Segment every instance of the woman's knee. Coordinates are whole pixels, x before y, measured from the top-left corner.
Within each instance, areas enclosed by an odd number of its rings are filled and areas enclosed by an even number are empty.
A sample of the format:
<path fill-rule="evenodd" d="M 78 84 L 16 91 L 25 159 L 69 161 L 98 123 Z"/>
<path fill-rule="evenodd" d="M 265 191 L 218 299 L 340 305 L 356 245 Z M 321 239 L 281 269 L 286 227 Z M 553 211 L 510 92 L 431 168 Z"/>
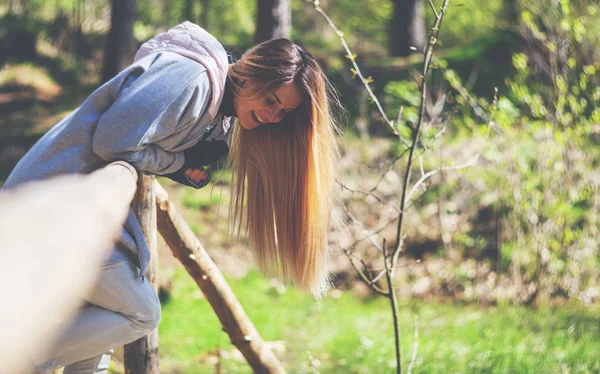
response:
<path fill-rule="evenodd" d="M 161 308 L 159 300 L 158 301 L 158 297 L 152 307 L 148 308 L 145 318 L 143 320 L 144 325 L 151 331 L 157 328 L 161 318 Z"/>
<path fill-rule="evenodd" d="M 150 282 L 139 276 L 139 268 L 131 261 L 127 260 L 110 264 L 102 267 L 101 276 L 88 302 L 118 313 L 127 318 L 132 336 L 143 336 L 157 327 L 161 317 L 160 302 L 157 295 Z"/>
<path fill-rule="evenodd" d="M 161 318 L 161 308 L 160 301 L 153 289 L 152 292 L 148 294 L 147 298 L 137 306 L 135 315 L 130 316 L 136 326 L 147 334 L 158 326 Z"/>

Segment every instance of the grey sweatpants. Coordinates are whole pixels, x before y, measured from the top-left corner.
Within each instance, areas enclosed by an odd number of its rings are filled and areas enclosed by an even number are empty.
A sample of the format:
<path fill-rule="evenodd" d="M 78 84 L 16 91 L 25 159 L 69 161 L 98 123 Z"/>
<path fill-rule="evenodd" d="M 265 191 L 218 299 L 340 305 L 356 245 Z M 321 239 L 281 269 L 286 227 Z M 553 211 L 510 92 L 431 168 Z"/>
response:
<path fill-rule="evenodd" d="M 156 294 L 149 281 L 142 281 L 138 275 L 138 268 L 129 260 L 124 260 L 102 266 L 98 282 L 82 307 L 49 351 L 44 353 L 42 357 L 34 357 L 34 365 L 39 373 L 45 373 L 65 366 L 64 374 L 107 373 L 108 365 L 112 349 L 132 342 L 146 335 L 157 327 L 160 319 L 160 303 Z"/>

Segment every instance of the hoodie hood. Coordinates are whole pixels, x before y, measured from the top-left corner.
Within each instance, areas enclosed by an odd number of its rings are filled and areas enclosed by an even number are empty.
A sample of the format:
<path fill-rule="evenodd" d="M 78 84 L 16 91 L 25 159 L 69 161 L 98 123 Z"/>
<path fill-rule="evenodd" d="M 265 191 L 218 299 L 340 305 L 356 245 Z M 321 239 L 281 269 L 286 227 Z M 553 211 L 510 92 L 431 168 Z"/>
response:
<path fill-rule="evenodd" d="M 214 37 L 201 27 L 188 21 L 174 27 L 167 31 L 156 36 L 142 45 L 135 56 L 134 62 L 150 54 L 165 51 L 174 52 L 194 60 L 202 64 L 207 70 L 211 84 L 212 95 L 208 110 L 210 116 L 214 119 L 217 115 L 223 96 L 227 77 L 228 65 L 228 58 L 225 50 L 221 43 L 217 41 Z"/>

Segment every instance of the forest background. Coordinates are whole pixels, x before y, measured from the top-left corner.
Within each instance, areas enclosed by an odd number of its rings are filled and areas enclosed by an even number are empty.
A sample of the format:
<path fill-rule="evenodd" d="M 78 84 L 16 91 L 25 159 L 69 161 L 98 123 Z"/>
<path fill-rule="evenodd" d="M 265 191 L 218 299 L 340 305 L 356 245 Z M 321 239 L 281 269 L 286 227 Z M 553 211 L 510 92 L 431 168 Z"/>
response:
<path fill-rule="evenodd" d="M 411 184 L 419 184 L 406 215 L 394 288 L 400 299 L 399 312 L 404 367 L 417 372 L 551 372 L 600 373 L 600 218 L 600 6 L 596 1 L 570 0 L 450 1 L 439 35 L 427 91 L 428 96 Z M 129 63 L 137 47 L 145 40 L 187 19 L 209 30 L 236 57 L 256 41 L 286 35 L 309 50 L 321 63 L 340 96 L 343 108 L 335 108 L 343 132 L 339 139 L 344 153 L 339 165 L 339 207 L 332 213 L 342 224 L 331 229 L 334 288 L 327 299 L 317 302 L 255 272 L 245 239 L 227 236 L 229 171 L 217 167 L 214 187 L 196 191 L 161 180 L 181 206 L 188 222 L 226 275 L 254 323 L 290 372 L 373 373 L 394 372 L 394 337 L 388 305 L 356 273 L 349 259 L 359 261 L 370 280 L 381 276 L 382 263 L 379 245 L 366 239 L 374 235 L 395 243 L 397 203 L 407 161 L 399 135 L 409 139 L 419 119 L 420 77 L 424 51 L 435 16 L 427 1 L 409 0 L 324 1 L 319 4 L 342 32 L 353 53 L 346 52 L 338 35 L 310 1 L 170 0 L 107 1 L 95 0 L 9 0 L 0 4 L 0 184 L 18 160 L 39 137 L 77 106 L 102 83 Z M 205 300 L 163 243 L 160 250 L 162 317 L 160 332 L 161 371 L 168 373 L 251 372 L 224 335 Z M 382 112 L 357 76 L 356 61 L 382 107 Z M 111 371 L 124 370 L 116 359 Z M 395 119 L 391 128 L 382 114 Z"/>

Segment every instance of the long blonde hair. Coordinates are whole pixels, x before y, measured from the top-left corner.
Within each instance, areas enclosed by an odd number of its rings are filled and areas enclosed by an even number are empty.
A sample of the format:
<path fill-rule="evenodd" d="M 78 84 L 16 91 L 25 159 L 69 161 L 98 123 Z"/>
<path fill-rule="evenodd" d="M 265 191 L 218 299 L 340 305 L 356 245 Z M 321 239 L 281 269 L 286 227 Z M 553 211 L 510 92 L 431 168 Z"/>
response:
<path fill-rule="evenodd" d="M 231 214 L 233 224 L 239 234 L 241 227 L 246 228 L 260 268 L 265 274 L 274 275 L 285 281 L 316 296 L 320 295 L 328 286 L 328 253 L 327 236 L 333 201 L 334 178 L 338 149 L 335 137 L 336 127 L 330 112 L 330 101 L 335 94 L 316 60 L 305 50 L 286 39 L 275 39 L 260 44 L 250 49 L 235 63 L 229 67 L 228 82 L 236 95 L 240 95 L 240 82 L 244 82 L 244 91 L 260 97 L 267 95 L 285 84 L 295 82 L 305 94 L 306 98 L 301 107 L 290 113 L 278 124 L 261 126 L 249 131 L 237 125 L 233 131 L 229 156 L 229 162 L 233 169 Z"/>

